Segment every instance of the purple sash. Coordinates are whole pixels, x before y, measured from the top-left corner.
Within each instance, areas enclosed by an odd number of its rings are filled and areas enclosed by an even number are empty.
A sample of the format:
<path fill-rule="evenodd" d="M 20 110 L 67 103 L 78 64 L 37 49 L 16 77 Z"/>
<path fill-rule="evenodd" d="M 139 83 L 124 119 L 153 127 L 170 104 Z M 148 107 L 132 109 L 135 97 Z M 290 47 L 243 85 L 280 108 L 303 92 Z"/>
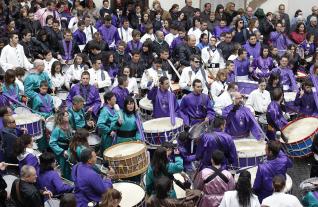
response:
<path fill-rule="evenodd" d="M 42 102 L 42 106 L 40 108 L 40 112 L 44 112 L 49 113 L 52 111 L 52 107 L 50 105 L 51 99 L 49 98 L 52 98 L 48 95 L 46 100 L 45 96 L 47 95 L 42 96 L 44 95 L 40 94 L 39 94 L 39 96 Z"/>
<path fill-rule="evenodd" d="M 313 71 L 313 66 L 310 70 L 311 78 L 314 86 L 316 90 L 317 91 L 313 92 L 313 96 L 316 104 L 317 110 L 318 108 L 318 80 L 317 82 L 318 78 L 318 75 L 315 75 Z"/>
<path fill-rule="evenodd" d="M 316 191 L 312 192 L 312 193 L 316 200 L 317 199 L 318 201 L 318 192 Z"/>
<path fill-rule="evenodd" d="M 168 95 L 169 112 L 170 116 L 170 120 L 172 125 L 174 126 L 176 122 L 176 120 L 174 108 L 175 108 L 174 105 L 173 94 L 169 91 L 167 91 Z M 166 111 L 166 109 L 161 107 L 160 100 L 164 99 L 163 98 L 163 93 L 158 87 L 157 96 L 157 102 L 159 103 L 158 106 L 162 111 Z"/>
<path fill-rule="evenodd" d="M 8 92 L 9 96 L 16 100 L 18 100 L 18 94 L 16 92 L 17 87 L 15 86 L 17 85 L 13 84 L 13 89 L 10 88 L 10 84 L 7 88 L 7 86 L 4 87 L 7 89 L 7 94 Z"/>
<path fill-rule="evenodd" d="M 141 141 L 144 142 L 145 140 L 145 138 L 142 124 L 138 111 L 136 114 L 136 124 L 139 132 L 141 136 Z"/>
<path fill-rule="evenodd" d="M 67 60 L 72 60 L 72 49 L 73 45 L 71 40 L 69 43 L 69 47 L 67 47 L 66 42 L 65 40 L 62 40 L 64 52 L 65 56 L 64 54 L 63 59 L 69 61 Z"/>

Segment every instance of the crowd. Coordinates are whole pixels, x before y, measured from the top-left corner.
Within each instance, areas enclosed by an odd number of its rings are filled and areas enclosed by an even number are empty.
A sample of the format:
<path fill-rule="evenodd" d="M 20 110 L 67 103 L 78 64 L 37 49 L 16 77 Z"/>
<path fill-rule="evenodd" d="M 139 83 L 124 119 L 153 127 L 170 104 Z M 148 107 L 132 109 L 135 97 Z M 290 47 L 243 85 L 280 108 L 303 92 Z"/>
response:
<path fill-rule="evenodd" d="M 293 166 L 291 156 L 298 152 L 286 148 L 288 141 L 299 141 L 297 135 L 287 133 L 284 129 L 290 124 L 302 119 L 311 118 L 306 129 L 313 128 L 312 140 L 300 156 L 314 156 L 310 177 L 318 177 L 318 138 L 316 134 L 318 115 L 318 6 L 312 6 L 312 14 L 305 18 L 300 8 L 292 18 L 285 11 L 285 4 L 280 4 L 276 11 L 266 13 L 260 8 L 235 8 L 235 3 L 219 4 L 213 12 L 211 3 L 204 4 L 203 10 L 192 7 L 192 0 L 186 0 L 183 9 L 174 3 L 168 12 L 162 8 L 163 1 L 155 0 L 149 9 L 142 1 L 103 0 L 102 8 L 96 8 L 92 0 L 2 0 L 0 4 L 0 155 L 0 167 L 3 177 L 0 181 L 0 206 L 35 207 L 53 203 L 56 198 L 60 199 L 60 206 L 85 206 L 118 207 L 123 200 L 132 198 L 115 187 L 119 173 L 112 163 L 103 160 L 104 152 L 121 143 L 145 143 L 149 147 L 147 171 L 124 179 L 136 183 L 142 183 L 146 195 L 140 203 L 151 207 L 172 206 L 271 207 L 304 206 L 308 207 L 318 205 L 317 187 L 305 192 L 301 200 L 286 192 L 289 185 L 287 170 Z M 264 160 L 243 167 L 235 141 L 243 139 L 258 140 L 254 143 L 265 143 Z M 153 131 L 146 129 L 145 122 L 167 117 Z M 185 197 L 177 199 L 176 182 L 185 192 Z M 161 124 L 167 124 L 171 130 L 158 135 Z M 8 184 L 5 175 L 16 174 L 16 179 Z M 173 176 L 182 173 L 185 181 L 180 183 Z M 52 129 L 48 128 L 49 118 L 54 120 Z M 97 144 L 91 144 L 92 135 L 97 137 Z M 151 104 L 150 109 L 142 104 L 146 100 Z M 256 166 L 256 173 L 249 169 Z"/>

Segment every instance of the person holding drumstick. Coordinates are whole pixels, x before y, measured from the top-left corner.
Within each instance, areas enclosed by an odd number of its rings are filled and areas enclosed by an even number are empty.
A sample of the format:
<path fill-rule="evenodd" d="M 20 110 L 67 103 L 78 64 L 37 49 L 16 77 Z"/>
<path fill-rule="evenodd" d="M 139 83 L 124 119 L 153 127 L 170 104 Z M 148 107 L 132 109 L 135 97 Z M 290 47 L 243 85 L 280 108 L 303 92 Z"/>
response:
<path fill-rule="evenodd" d="M 4 82 L 4 86 L 3 84 L 2 89 L 3 93 L 9 96 L 13 99 L 17 101 L 21 101 L 22 97 L 20 95 L 20 90 L 18 86 L 15 82 L 16 76 L 15 70 L 11 69 L 8 69 L 5 73 Z M 12 105 L 10 105 L 14 108 L 16 107 L 15 103 Z"/>
<path fill-rule="evenodd" d="M 311 80 L 307 79 L 303 82 L 301 90 L 297 93 L 294 103 L 297 106 L 299 106 L 299 112 L 304 115 L 309 116 L 317 116 L 318 114 L 318 100 L 315 100 L 313 89 L 314 86 Z"/>
<path fill-rule="evenodd" d="M 114 87 L 112 90 L 113 93 L 115 94 L 117 103 L 121 109 L 124 109 L 124 105 L 125 99 L 129 96 L 129 92 L 127 88 L 129 83 L 128 78 L 127 76 L 117 76 L 118 86 Z"/>
<path fill-rule="evenodd" d="M 50 137 L 49 145 L 50 147 L 54 153 L 59 164 L 61 168 L 61 172 L 63 177 L 69 180 L 71 180 L 71 170 L 69 165 L 66 160 L 67 160 L 68 156 L 67 150 L 68 150 L 70 140 L 72 136 L 72 129 L 69 123 L 69 113 L 63 110 L 58 112 L 55 118 L 55 125 Z"/>
<path fill-rule="evenodd" d="M 89 133 L 86 129 L 80 128 L 78 129 L 77 129 L 72 139 L 70 140 L 70 144 L 68 150 L 68 159 L 70 162 L 75 164 L 80 161 L 80 157 L 81 153 L 84 149 L 89 148 L 89 145 L 87 139 L 89 135 Z"/>
<path fill-rule="evenodd" d="M 32 105 L 32 108 L 34 111 L 45 119 L 53 115 L 54 109 L 53 99 L 52 96 L 47 93 L 48 91 L 48 82 L 46 81 L 41 81 L 40 86 L 40 92 L 34 97 Z"/>

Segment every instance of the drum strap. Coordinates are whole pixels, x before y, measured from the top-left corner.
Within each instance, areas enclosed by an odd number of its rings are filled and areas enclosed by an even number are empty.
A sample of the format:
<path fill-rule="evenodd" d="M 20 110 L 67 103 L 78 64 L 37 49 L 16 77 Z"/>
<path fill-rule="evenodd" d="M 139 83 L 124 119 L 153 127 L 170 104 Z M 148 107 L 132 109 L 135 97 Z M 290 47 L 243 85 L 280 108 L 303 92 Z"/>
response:
<path fill-rule="evenodd" d="M 211 167 L 214 172 L 214 173 L 209 176 L 205 181 L 204 179 L 204 184 L 207 184 L 208 183 L 218 176 L 226 183 L 230 182 L 229 181 L 227 177 L 223 174 L 221 170 L 216 168 L 217 167 L 212 166 Z"/>
<path fill-rule="evenodd" d="M 23 202 L 20 191 L 20 180 L 19 178 L 15 184 L 17 197 L 17 198 L 20 203 L 24 203 Z"/>

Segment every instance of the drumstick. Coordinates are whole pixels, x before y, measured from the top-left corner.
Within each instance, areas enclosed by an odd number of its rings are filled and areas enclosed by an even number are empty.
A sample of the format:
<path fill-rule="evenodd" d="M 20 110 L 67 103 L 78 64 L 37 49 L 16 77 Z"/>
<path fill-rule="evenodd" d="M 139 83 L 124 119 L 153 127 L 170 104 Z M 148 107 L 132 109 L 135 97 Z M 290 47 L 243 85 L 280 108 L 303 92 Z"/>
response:
<path fill-rule="evenodd" d="M 10 166 L 14 166 L 18 167 L 20 165 L 16 164 L 8 163 L 4 163 L 5 165 Z"/>

